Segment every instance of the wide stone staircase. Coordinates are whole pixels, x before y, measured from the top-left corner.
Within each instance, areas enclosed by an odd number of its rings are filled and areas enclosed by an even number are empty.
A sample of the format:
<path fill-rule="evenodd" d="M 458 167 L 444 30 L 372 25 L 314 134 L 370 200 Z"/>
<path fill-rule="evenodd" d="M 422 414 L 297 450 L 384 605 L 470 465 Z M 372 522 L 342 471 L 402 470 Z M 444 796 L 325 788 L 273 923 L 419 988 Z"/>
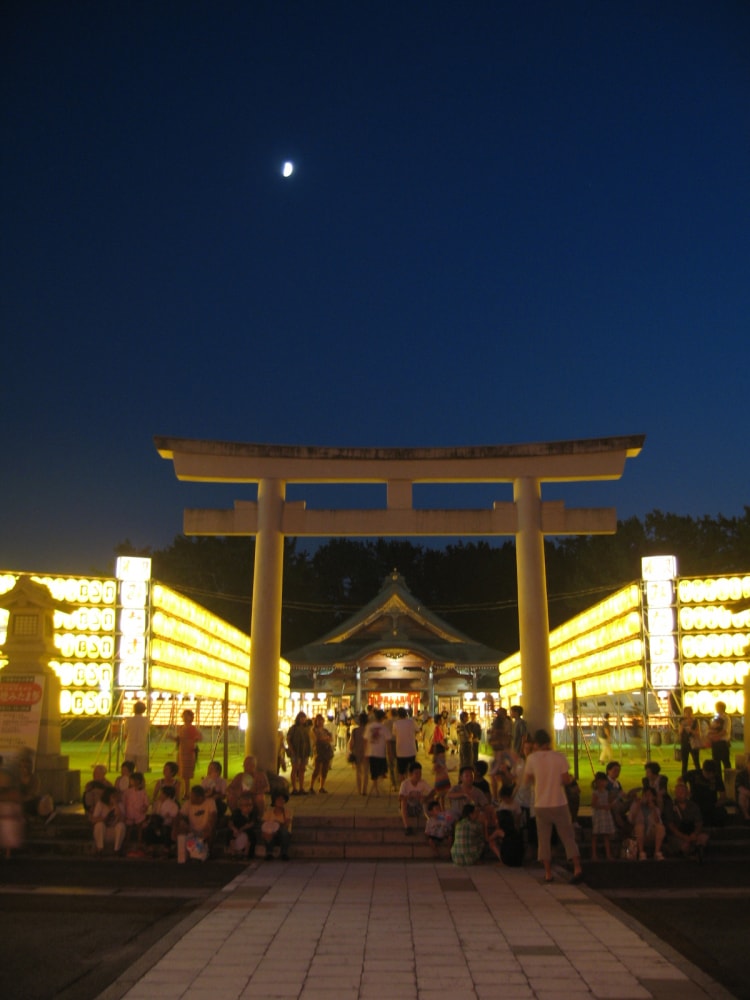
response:
<path fill-rule="evenodd" d="M 332 810 L 323 814 L 298 814 L 294 816 L 291 856 L 296 859 L 323 860 L 383 860 L 394 859 L 434 860 L 435 856 L 426 842 L 421 830 L 410 836 L 406 835 L 394 805 L 392 814 L 369 815 L 360 813 L 346 814 Z M 37 820 L 28 825 L 22 854 L 26 855 L 67 856 L 93 856 L 92 828 L 79 805 L 60 808 L 54 820 L 46 825 Z M 750 856 L 750 827 L 735 816 L 726 827 L 713 829 L 706 857 L 733 860 L 746 864 Z M 590 820 L 584 810 L 579 819 L 579 834 L 584 862 L 590 857 Z M 225 847 L 227 838 L 220 833 L 212 854 L 212 859 L 221 860 L 228 856 Z M 262 856 L 263 850 L 259 847 L 258 854 Z"/>
<path fill-rule="evenodd" d="M 410 836 L 406 835 L 398 815 L 349 815 L 330 813 L 326 815 L 296 815 L 293 822 L 293 830 L 291 856 L 296 859 L 338 859 L 361 860 L 407 859 L 434 859 L 434 855 L 427 844 L 421 831 Z M 80 856 L 93 855 L 92 827 L 79 806 L 68 806 L 58 810 L 56 817 L 48 825 L 35 820 L 28 825 L 23 853 L 27 855 L 41 855 Z M 227 838 L 220 829 L 212 857 L 219 860 L 226 856 L 225 846 Z"/>

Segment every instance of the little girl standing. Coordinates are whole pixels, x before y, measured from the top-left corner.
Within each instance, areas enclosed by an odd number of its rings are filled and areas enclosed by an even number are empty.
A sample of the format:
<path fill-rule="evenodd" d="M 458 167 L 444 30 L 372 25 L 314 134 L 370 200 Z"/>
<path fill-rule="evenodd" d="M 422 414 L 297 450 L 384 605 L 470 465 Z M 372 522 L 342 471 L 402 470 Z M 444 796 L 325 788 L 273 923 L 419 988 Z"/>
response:
<path fill-rule="evenodd" d="M 603 772 L 597 772 L 593 783 L 592 802 L 592 860 L 596 860 L 599 835 L 603 838 L 606 860 L 612 860 L 610 845 L 610 836 L 615 833 L 615 826 L 612 814 L 612 806 L 607 788 L 607 775 Z"/>
<path fill-rule="evenodd" d="M 134 833 L 139 848 L 141 846 L 143 831 L 146 824 L 149 805 L 149 800 L 145 785 L 145 779 L 142 773 L 134 771 L 131 776 L 129 786 L 122 796 L 122 809 L 126 826 L 127 838 L 132 838 Z"/>

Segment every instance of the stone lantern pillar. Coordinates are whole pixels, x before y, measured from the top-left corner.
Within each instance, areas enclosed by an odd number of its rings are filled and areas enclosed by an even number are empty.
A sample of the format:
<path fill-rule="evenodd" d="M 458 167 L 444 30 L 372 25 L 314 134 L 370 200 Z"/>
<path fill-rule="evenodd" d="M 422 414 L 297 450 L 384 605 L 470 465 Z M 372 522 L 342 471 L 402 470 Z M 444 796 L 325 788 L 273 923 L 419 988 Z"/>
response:
<path fill-rule="evenodd" d="M 13 588 L 0 598 L 0 607 L 9 612 L 6 641 L 1 650 L 8 662 L 0 672 L 0 691 L 3 682 L 11 677 L 22 679 L 18 689 L 41 690 L 41 716 L 36 744 L 28 747 L 34 754 L 35 768 L 43 791 L 51 794 L 56 802 L 68 802 L 80 797 L 80 771 L 70 771 L 68 756 L 61 756 L 60 680 L 48 663 L 59 653 L 54 644 L 54 614 L 56 610 L 71 613 L 75 608 L 66 602 L 55 601 L 46 586 L 35 582 L 29 576 L 21 576 Z"/>

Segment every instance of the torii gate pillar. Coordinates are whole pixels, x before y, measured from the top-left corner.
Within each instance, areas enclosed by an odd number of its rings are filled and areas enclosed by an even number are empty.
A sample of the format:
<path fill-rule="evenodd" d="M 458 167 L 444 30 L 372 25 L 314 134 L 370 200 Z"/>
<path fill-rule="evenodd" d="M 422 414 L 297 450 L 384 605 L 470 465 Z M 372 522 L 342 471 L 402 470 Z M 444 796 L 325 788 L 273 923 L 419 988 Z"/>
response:
<path fill-rule="evenodd" d="M 530 730 L 545 728 L 552 732 L 550 726 L 554 713 L 553 693 L 551 680 L 549 642 L 549 626 L 542 517 L 541 489 L 537 479 L 521 478 L 514 481 L 513 487 L 518 519 L 518 529 L 516 533 L 516 563 L 518 590 L 519 641 L 524 711 Z"/>
<path fill-rule="evenodd" d="M 257 753 L 261 769 L 276 771 L 278 755 L 277 749 L 279 677 L 279 663 L 281 652 L 281 631 L 284 539 L 282 521 L 285 497 L 285 484 L 277 479 L 261 479 L 258 486 L 258 528 L 256 538 L 251 629 L 250 680 L 248 695 L 248 726 L 245 736 L 245 754 Z"/>

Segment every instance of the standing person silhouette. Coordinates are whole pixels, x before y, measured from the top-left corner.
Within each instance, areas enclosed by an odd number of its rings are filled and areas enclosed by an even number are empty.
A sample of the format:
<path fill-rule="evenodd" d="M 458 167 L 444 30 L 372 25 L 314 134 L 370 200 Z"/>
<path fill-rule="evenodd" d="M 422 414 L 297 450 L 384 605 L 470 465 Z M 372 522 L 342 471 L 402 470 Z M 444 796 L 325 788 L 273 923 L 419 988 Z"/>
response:
<path fill-rule="evenodd" d="M 540 728 L 534 735 L 534 750 L 527 759 L 523 778 L 524 784 L 532 784 L 534 788 L 534 805 L 537 824 L 538 846 L 538 856 L 545 869 L 545 882 L 553 882 L 551 863 L 551 834 L 554 827 L 564 845 L 568 859 L 573 865 L 573 883 L 580 883 L 583 879 L 579 847 L 576 842 L 565 788 L 572 780 L 567 759 L 563 753 L 552 750 L 550 734 Z"/>
<path fill-rule="evenodd" d="M 134 762 L 136 771 L 145 774 L 148 770 L 148 740 L 150 724 L 146 710 L 146 704 L 138 699 L 133 705 L 133 715 L 122 724 L 125 737 L 125 745 L 124 758 Z"/>
<path fill-rule="evenodd" d="M 200 731 L 194 724 L 194 712 L 190 709 L 185 709 L 182 714 L 183 724 L 178 730 L 176 738 L 179 774 L 183 781 L 184 787 L 188 788 L 195 772 L 197 753 L 197 744 L 203 739 Z"/>

